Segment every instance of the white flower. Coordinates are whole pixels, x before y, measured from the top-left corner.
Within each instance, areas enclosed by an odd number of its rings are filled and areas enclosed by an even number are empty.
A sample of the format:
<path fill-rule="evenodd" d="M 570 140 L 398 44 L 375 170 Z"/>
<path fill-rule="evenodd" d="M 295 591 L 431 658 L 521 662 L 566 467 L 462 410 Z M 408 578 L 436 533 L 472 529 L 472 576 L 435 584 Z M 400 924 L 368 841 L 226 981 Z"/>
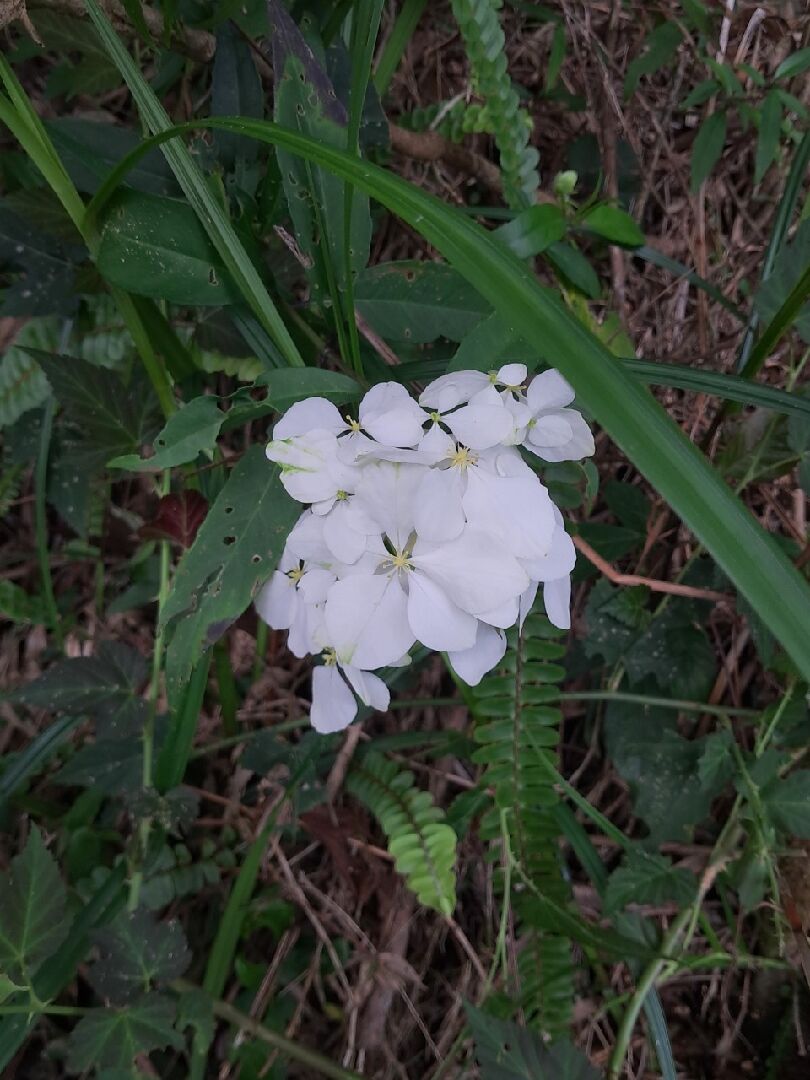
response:
<path fill-rule="evenodd" d="M 524 445 L 527 449 L 549 462 L 576 460 L 592 455 L 595 449 L 593 437 L 588 425 L 577 411 L 566 407 L 574 398 L 574 391 L 563 377 L 553 368 L 534 377 L 527 389 L 527 403 L 532 414 L 532 418 L 528 425 Z"/>
<path fill-rule="evenodd" d="M 318 567 L 307 568 L 289 550 L 285 550 L 277 570 L 259 592 L 255 601 L 257 613 L 272 628 L 278 630 L 288 630 L 288 646 L 294 655 L 301 658 L 318 649 L 323 632 L 324 605 L 328 589 L 335 580 L 334 575 Z"/>
<path fill-rule="evenodd" d="M 281 481 L 290 496 L 298 501 L 317 505 L 321 514 L 329 511 L 339 492 L 353 490 L 357 475 L 355 466 L 346 464 L 340 457 L 338 451 L 338 441 L 334 433 L 323 429 L 316 429 L 306 434 L 271 440 L 265 451 L 269 459 L 281 465 Z"/>
<path fill-rule="evenodd" d="M 310 719 L 315 730 L 323 734 L 333 733 L 344 729 L 356 718 L 357 706 L 351 687 L 365 704 L 380 711 L 386 710 L 390 702 L 390 694 L 383 680 L 371 673 L 345 665 L 339 667 L 333 652 L 327 651 L 324 664 L 313 669 L 312 678 L 312 701 Z"/>
<path fill-rule="evenodd" d="M 475 643 L 469 648 L 462 651 L 452 651 L 448 653 L 450 663 L 457 675 L 466 683 L 471 686 L 477 685 L 486 673 L 496 666 L 503 657 L 506 649 L 506 638 L 504 632 L 479 621 Z"/>

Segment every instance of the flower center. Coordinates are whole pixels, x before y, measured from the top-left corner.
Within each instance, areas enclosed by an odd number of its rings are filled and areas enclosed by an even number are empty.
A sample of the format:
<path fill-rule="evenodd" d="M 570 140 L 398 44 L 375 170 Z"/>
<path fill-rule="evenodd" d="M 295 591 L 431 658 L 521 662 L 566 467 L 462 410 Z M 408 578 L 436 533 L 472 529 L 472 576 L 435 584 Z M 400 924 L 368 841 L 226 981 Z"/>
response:
<path fill-rule="evenodd" d="M 435 423 L 439 423 L 442 419 L 441 415 L 438 411 L 434 411 L 429 414 L 429 419 Z"/>
<path fill-rule="evenodd" d="M 360 422 L 351 418 L 352 417 L 345 416 L 344 419 L 352 433 L 357 433 L 361 431 L 361 427 Z"/>
<path fill-rule="evenodd" d="M 325 666 L 335 666 L 337 663 L 337 658 L 335 650 L 333 648 L 329 648 L 323 651 L 322 658 Z"/>
<path fill-rule="evenodd" d="M 337 501 L 346 501 L 349 497 L 349 493 L 344 490 L 338 490 L 335 497 Z"/>
<path fill-rule="evenodd" d="M 397 552 L 391 558 L 390 563 L 393 568 L 399 570 L 407 570 L 411 568 L 408 552 Z"/>
<path fill-rule="evenodd" d="M 293 584 L 297 586 L 304 574 L 304 568 L 299 566 L 287 572 L 287 577 L 291 580 Z"/>
<path fill-rule="evenodd" d="M 470 466 L 475 465 L 478 457 L 467 448 L 458 444 L 455 451 L 449 458 L 450 466 L 463 470 Z"/>

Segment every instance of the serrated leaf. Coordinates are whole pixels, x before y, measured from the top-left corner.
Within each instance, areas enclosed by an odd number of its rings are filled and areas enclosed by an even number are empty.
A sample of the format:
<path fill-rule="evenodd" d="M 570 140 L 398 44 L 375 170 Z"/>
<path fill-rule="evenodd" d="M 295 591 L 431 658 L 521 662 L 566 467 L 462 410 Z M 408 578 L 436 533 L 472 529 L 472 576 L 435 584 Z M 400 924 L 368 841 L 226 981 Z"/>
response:
<path fill-rule="evenodd" d="M 225 415 L 219 409 L 216 397 L 206 395 L 189 401 L 170 417 L 161 432 L 156 435 L 153 444 L 155 454 L 145 459 L 137 455 L 126 455 L 114 458 L 107 463 L 109 468 L 116 468 L 134 471 L 158 471 L 194 461 L 200 453 L 213 451 Z"/>
<path fill-rule="evenodd" d="M 560 1040 L 549 1046 L 545 1044 L 540 1033 L 491 1016 L 465 1001 L 465 1010 L 475 1045 L 475 1055 L 481 1070 L 481 1080 L 599 1080 L 599 1073 L 590 1064 L 587 1058 L 567 1040 Z"/>
<path fill-rule="evenodd" d="M 586 618 L 588 632 L 582 643 L 588 656 L 602 655 L 609 665 L 618 662 L 651 621 L 646 606 L 648 592 L 645 587 L 617 588 L 602 580 L 591 590 L 586 608 Z"/>
<path fill-rule="evenodd" d="M 649 854 L 636 850 L 632 850 L 627 853 L 624 865 L 618 868 L 610 875 L 604 896 L 605 912 L 611 915 L 621 910 L 630 903 L 659 905 L 670 900 L 682 906 L 692 902 L 696 891 L 696 881 L 694 875 L 683 869 L 673 867 L 670 859 L 656 854 Z"/>
<path fill-rule="evenodd" d="M 355 286 L 355 302 L 357 310 L 379 335 L 392 342 L 426 343 L 442 337 L 459 342 L 485 316 L 491 312 L 490 305 L 454 270 L 444 263 L 403 261 L 385 263 L 359 273 Z"/>
<path fill-rule="evenodd" d="M 105 794 L 118 796 L 141 790 L 143 769 L 143 743 L 139 732 L 130 727 L 128 733 L 117 733 L 115 737 L 104 736 L 91 743 L 85 743 L 67 762 L 54 777 L 55 782 L 65 786 L 75 786 L 91 788 Z"/>
<path fill-rule="evenodd" d="M 770 783 L 761 793 L 763 805 L 775 823 L 791 835 L 803 839 L 810 839 L 810 770 L 797 770 L 783 779 L 778 778 Z"/>
<path fill-rule="evenodd" d="M 646 241 L 644 234 L 636 222 L 629 214 L 617 207 L 605 204 L 596 206 L 585 214 L 583 221 L 587 228 L 611 242 L 628 247 L 638 247 L 644 245 Z"/>
<path fill-rule="evenodd" d="M 27 349 L 44 371 L 57 399 L 64 408 L 67 420 L 74 428 L 78 436 L 71 456 L 73 467 L 96 471 L 111 458 L 132 452 L 151 439 L 158 427 L 159 408 L 154 392 L 137 367 L 128 383 L 118 374 L 74 357 L 51 355 L 38 350 Z"/>
<path fill-rule="evenodd" d="M 321 397 L 336 404 L 345 404 L 359 400 L 363 392 L 356 380 L 344 374 L 315 368 L 283 368 L 266 372 L 257 379 L 257 386 L 266 386 L 268 391 L 268 400 L 275 410 L 283 413 L 291 404 L 312 396 Z"/>
<path fill-rule="evenodd" d="M 67 1065 L 70 1072 L 81 1072 L 95 1065 L 120 1069 L 129 1066 L 137 1055 L 169 1046 L 178 1051 L 184 1047 L 184 1041 L 174 1028 L 175 1008 L 172 999 L 156 994 L 149 994 L 139 1001 L 122 1008 L 99 1008 L 81 1019 L 69 1036 Z"/>
<path fill-rule="evenodd" d="M 12 860 L 10 875 L 0 879 L 0 969 L 10 978 L 28 980 L 38 964 L 55 952 L 66 936 L 69 923 L 65 911 L 66 892 L 56 862 L 47 850 L 39 830 L 34 825 L 31 829 L 24 851 Z"/>
<path fill-rule="evenodd" d="M 729 730 L 721 730 L 708 735 L 703 742 L 703 749 L 698 762 L 698 773 L 702 786 L 706 789 L 716 792 L 728 782 L 734 774 L 735 766 L 731 748 L 733 737 Z"/>
<path fill-rule="evenodd" d="M 715 112 L 705 119 L 698 130 L 692 149 L 691 168 L 691 190 L 695 193 L 709 175 L 722 154 L 725 144 L 727 124 L 727 118 L 725 112 Z"/>
<path fill-rule="evenodd" d="M 675 697 L 700 700 L 708 693 L 716 675 L 717 659 L 704 631 L 694 622 L 689 605 L 672 602 L 649 625 L 642 636 L 634 641 L 623 657 L 628 674 L 633 682 L 640 682 L 647 676 L 653 676 L 660 688 Z"/>
<path fill-rule="evenodd" d="M 88 968 L 87 979 L 99 995 L 117 1005 L 126 1003 L 184 974 L 192 960 L 182 927 L 178 921 L 159 922 L 153 914 L 141 908 L 133 912 L 123 912 L 107 927 L 96 932 L 92 938 L 99 950 L 99 958 Z"/>
<path fill-rule="evenodd" d="M 780 137 L 782 114 L 782 106 L 778 91 L 772 89 L 766 96 L 760 109 L 759 128 L 755 159 L 754 184 L 759 184 L 776 156 Z"/>
<path fill-rule="evenodd" d="M 186 202 L 134 191 L 121 191 L 111 202 L 105 213 L 96 263 L 98 270 L 110 283 L 135 294 L 165 300 L 173 303 L 200 306 L 218 306 L 235 302 L 240 298 L 221 260 L 193 209 Z"/>
<path fill-rule="evenodd" d="M 201 527 L 194 543 L 180 561 L 163 614 L 164 623 L 173 625 L 173 637 L 168 649 L 167 670 L 170 684 L 175 690 L 185 680 L 201 655 L 246 608 L 262 584 L 274 570 L 288 533 L 300 513 L 300 506 L 287 495 L 279 481 L 279 469 L 268 462 L 262 447 L 253 446 L 232 471 Z"/>
<path fill-rule="evenodd" d="M 145 680 L 148 669 L 144 658 L 132 648 L 120 642 L 103 642 L 95 656 L 66 659 L 59 661 L 34 680 L 2 695 L 5 700 L 68 714 L 90 712 L 107 716 L 116 712 L 126 703 L 134 698 Z"/>

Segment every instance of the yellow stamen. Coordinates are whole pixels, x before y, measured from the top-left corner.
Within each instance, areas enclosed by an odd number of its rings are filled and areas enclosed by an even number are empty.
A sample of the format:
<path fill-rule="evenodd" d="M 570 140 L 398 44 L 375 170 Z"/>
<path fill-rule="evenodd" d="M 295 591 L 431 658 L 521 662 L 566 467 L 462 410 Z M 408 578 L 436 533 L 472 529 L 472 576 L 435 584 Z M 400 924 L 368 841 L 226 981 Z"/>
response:
<path fill-rule="evenodd" d="M 477 456 L 471 452 L 468 448 L 459 445 L 456 449 L 455 453 L 450 456 L 449 460 L 451 466 L 463 470 L 477 462 Z"/>

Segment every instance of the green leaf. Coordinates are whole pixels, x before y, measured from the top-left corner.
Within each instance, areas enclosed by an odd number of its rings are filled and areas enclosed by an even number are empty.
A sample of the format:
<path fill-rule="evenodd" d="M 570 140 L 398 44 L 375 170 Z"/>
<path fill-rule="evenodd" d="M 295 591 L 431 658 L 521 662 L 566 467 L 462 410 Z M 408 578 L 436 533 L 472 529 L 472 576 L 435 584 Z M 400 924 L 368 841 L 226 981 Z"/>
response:
<path fill-rule="evenodd" d="M 85 743 L 55 775 L 54 781 L 60 785 L 91 788 L 107 795 L 116 796 L 140 790 L 142 785 L 143 763 L 143 742 L 133 730 L 129 735 L 112 738 L 99 738 L 95 742 Z"/>
<path fill-rule="evenodd" d="M 107 463 L 108 467 L 137 471 L 155 472 L 193 461 L 203 452 L 209 453 L 214 447 L 225 416 L 219 408 L 215 396 L 202 396 L 185 404 L 171 416 L 161 432 L 156 436 L 153 444 L 155 452 L 152 457 L 144 459 L 137 455 L 126 455 L 114 458 Z"/>
<path fill-rule="evenodd" d="M 111 284 L 133 293 L 174 303 L 201 306 L 218 306 L 235 302 L 240 298 L 204 228 L 189 205 L 183 201 L 132 191 L 122 191 L 108 208 L 102 226 L 101 240 L 96 259 L 97 269 Z"/>
<path fill-rule="evenodd" d="M 660 905 L 670 900 L 682 906 L 689 904 L 694 898 L 696 890 L 695 876 L 686 870 L 673 867 L 670 859 L 656 854 L 645 853 L 639 850 L 631 849 L 627 854 L 623 865 L 614 871 L 610 876 L 604 896 L 605 910 L 608 915 L 620 911 L 630 903 Z"/>
<path fill-rule="evenodd" d="M 158 426 L 159 409 L 154 392 L 138 367 L 127 384 L 118 373 L 104 369 L 74 357 L 50 355 L 39 350 L 28 349 L 43 370 L 59 403 L 64 407 L 66 418 L 79 435 L 72 454 L 73 466 L 99 471 L 110 458 L 132 452 L 151 439 Z"/>
<path fill-rule="evenodd" d="M 87 252 L 80 243 L 63 240 L 40 230 L 21 216 L 19 210 L 11 206 L 8 200 L 0 201 L 0 259 L 22 270 L 22 276 L 3 290 L 0 316 L 22 316 L 47 315 L 55 312 L 69 314 L 76 308 L 76 280 L 78 265 L 87 258 Z"/>
<path fill-rule="evenodd" d="M 426 343 L 442 337 L 459 342 L 492 309 L 480 295 L 456 270 L 444 263 L 406 261 L 385 263 L 361 272 L 355 283 L 355 304 L 357 310 L 380 336 L 392 342 Z"/>
<path fill-rule="evenodd" d="M 475 1055 L 481 1070 L 481 1080 L 599 1080 L 599 1072 L 590 1065 L 587 1058 L 567 1040 L 561 1040 L 549 1046 L 545 1044 L 540 1033 L 494 1017 L 465 1001 L 464 1007 L 475 1044 Z"/>
<path fill-rule="evenodd" d="M 776 156 L 780 137 L 782 116 L 782 105 L 777 91 L 771 90 L 766 96 L 761 108 L 755 161 L 754 184 L 759 184 Z"/>
<path fill-rule="evenodd" d="M 810 839 L 810 770 L 797 770 L 783 779 L 777 778 L 761 791 L 762 802 L 766 810 L 777 825 L 791 835 L 801 839 Z"/>
<path fill-rule="evenodd" d="M 674 22 L 664 22 L 649 34 L 644 43 L 644 52 L 628 64 L 624 87 L 624 99 L 627 100 L 635 91 L 641 76 L 653 74 L 666 65 L 673 59 L 682 40 L 681 31 Z"/>
<path fill-rule="evenodd" d="M 66 116 L 44 122 L 45 127 L 71 180 L 81 192 L 94 193 L 120 160 L 141 142 L 136 131 L 115 124 L 97 122 Z M 156 195 L 177 195 L 178 187 L 164 159 L 157 149 L 145 156 L 127 177 L 126 186 Z"/>
<path fill-rule="evenodd" d="M 646 240 L 645 235 L 632 217 L 627 213 L 619 208 L 606 204 L 596 206 L 585 214 L 583 221 L 587 228 L 613 243 L 629 247 L 636 247 L 643 246 Z"/>
<path fill-rule="evenodd" d="M 96 33 L 88 31 L 87 25 L 83 20 L 64 13 L 46 9 L 38 12 L 36 18 L 36 28 L 46 47 L 64 58 L 69 54 L 80 55 L 80 63 L 76 66 L 64 66 L 64 74 L 56 85 L 49 79 L 48 88 L 50 95 L 66 93 L 69 97 L 76 93 L 98 93 L 114 88 L 120 81 L 116 70 L 102 46 Z"/>
<path fill-rule="evenodd" d="M 50 388 L 43 372 L 32 356 L 27 353 L 22 345 L 14 345 L 7 349 L 0 362 L 0 429 L 13 424 L 25 413 L 40 406 L 50 394 Z M 32 320 L 23 330 L 36 326 L 36 320 Z M 30 340 L 31 334 L 25 336 Z M 18 339 L 23 337 L 22 332 Z"/>
<path fill-rule="evenodd" d="M 695 623 L 696 616 L 690 603 L 671 601 L 661 614 L 655 617 L 642 635 L 634 641 L 623 657 L 628 674 L 633 682 L 639 682 L 649 675 L 653 676 L 661 689 L 675 697 L 701 701 L 710 690 L 716 675 L 717 663 L 713 650 L 704 631 Z"/>
<path fill-rule="evenodd" d="M 257 381 L 257 385 L 267 387 L 269 401 L 277 411 L 282 412 L 296 402 L 312 396 L 321 397 L 336 404 L 343 404 L 359 400 L 364 392 L 356 380 L 344 374 L 320 369 L 307 367 L 300 369 L 279 369 L 262 374 Z"/>
<path fill-rule="evenodd" d="M 733 737 L 730 731 L 725 729 L 714 732 L 706 737 L 703 743 L 703 749 L 698 764 L 698 773 L 703 787 L 714 792 L 723 788 L 733 776 L 735 771 L 735 766 L 731 748 Z"/>
<path fill-rule="evenodd" d="M 774 80 L 788 79 L 805 72 L 810 69 L 810 47 L 805 47 L 791 54 L 782 61 L 777 68 L 774 74 Z"/>
<path fill-rule="evenodd" d="M 245 133 L 303 155 L 368 191 L 419 231 L 527 341 L 537 342 L 545 360 L 559 369 L 573 387 L 582 406 L 599 423 L 707 549 L 723 571 L 751 602 L 804 676 L 810 679 L 810 660 L 805 643 L 810 637 L 810 588 L 782 550 L 731 491 L 722 476 L 689 441 L 658 403 L 549 289 L 543 289 L 526 267 L 476 223 L 419 191 L 413 185 L 377 167 L 266 122 L 209 120 L 206 125 Z M 131 158 L 123 162 L 117 175 L 99 197 L 100 202 L 136 160 Z M 172 138 L 200 127 L 197 121 L 164 132 L 160 138 Z M 109 27 L 95 0 L 87 0 L 97 22 Z M 125 50 L 116 42 L 120 63 L 125 66 Z M 144 151 L 151 149 L 155 141 L 146 141 Z"/>
<path fill-rule="evenodd" d="M 528 208 L 517 215 L 512 221 L 496 230 L 494 235 L 508 246 L 518 258 L 527 258 L 535 256 L 544 251 L 551 245 L 563 239 L 567 230 L 567 223 L 561 208 L 553 204 L 540 204 Z"/>
<path fill-rule="evenodd" d="M 716 94 L 721 88 L 720 84 L 715 80 L 711 79 L 702 81 L 696 85 L 681 103 L 680 108 L 687 111 L 703 104 Z"/>
<path fill-rule="evenodd" d="M 101 998 L 109 999 L 115 1005 L 124 1004 L 155 988 L 183 975 L 192 961 L 182 927 L 178 921 L 158 922 L 153 914 L 141 908 L 133 912 L 122 912 L 109 926 L 95 932 L 93 939 L 99 951 L 99 958 L 89 967 L 87 979 Z"/>
<path fill-rule="evenodd" d="M 763 322 L 767 324 L 773 320 L 798 284 L 810 264 L 810 218 L 801 221 L 792 240 L 783 246 L 777 255 L 771 275 L 761 284 L 754 297 L 755 307 Z M 794 321 L 795 330 L 806 344 L 810 344 L 810 304 L 805 304 Z"/>
<path fill-rule="evenodd" d="M 543 256 L 562 277 L 587 297 L 591 299 L 598 299 L 601 293 L 601 286 L 596 272 L 586 257 L 576 248 L 567 242 L 559 242 L 553 244 L 545 251 Z"/>
<path fill-rule="evenodd" d="M 217 28 L 217 45 L 214 57 L 211 91 L 211 115 L 262 117 L 264 109 L 263 90 L 253 57 L 253 51 L 244 35 L 232 22 L 226 22 Z M 233 170 L 239 158 L 242 163 L 255 161 L 259 146 L 252 140 L 222 131 L 216 135 L 214 146 L 218 157 L 227 170 Z"/>
<path fill-rule="evenodd" d="M 8 580 L 0 580 L 0 616 L 12 622 L 24 624 L 29 623 L 44 625 L 48 626 L 49 620 L 48 609 L 40 597 L 29 596 L 21 587 Z"/>
<path fill-rule="evenodd" d="M 39 830 L 33 825 L 23 852 L 11 860 L 11 873 L 0 880 L 0 970 L 13 979 L 20 977 L 26 982 L 39 964 L 57 950 L 68 932 L 68 923 L 65 910 L 66 893 L 56 862 L 46 848 Z"/>
<path fill-rule="evenodd" d="M 184 555 L 177 569 L 171 591 L 163 611 L 163 623 L 173 625 L 173 637 L 168 649 L 167 671 L 171 690 L 178 690 L 206 648 L 210 647 L 245 609 L 275 568 L 288 533 L 300 513 L 300 505 L 288 497 L 279 480 L 279 469 L 267 461 L 263 447 L 253 446 L 233 469 L 202 525 L 192 546 Z"/>
<path fill-rule="evenodd" d="M 158 994 L 149 994 L 133 1004 L 120 1008 L 99 1008 L 81 1019 L 68 1038 L 67 1068 L 72 1072 L 81 1072 L 94 1066 L 125 1068 L 131 1065 L 136 1056 L 166 1047 L 179 1051 L 184 1048 L 184 1041 L 174 1029 L 175 1007 L 171 999 Z"/>
<path fill-rule="evenodd" d="M 600 580 L 589 594 L 586 610 L 587 636 L 582 640 L 587 656 L 603 656 L 607 664 L 615 664 L 624 656 L 649 623 L 650 615 L 646 608 L 648 590 L 644 587 L 616 588 L 605 580 Z"/>
<path fill-rule="evenodd" d="M 624 526 L 645 535 L 651 508 L 649 499 L 640 486 L 614 480 L 609 480 L 601 487 L 601 492 L 608 507 Z"/>
<path fill-rule="evenodd" d="M 522 336 L 506 323 L 502 316 L 497 313 L 493 313 L 480 320 L 464 337 L 458 349 L 447 366 L 447 371 L 474 370 L 488 371 L 494 369 L 509 361 L 526 363 L 530 368 L 534 368 L 538 360 L 538 350 L 526 342 Z"/>
<path fill-rule="evenodd" d="M 65 659 L 57 662 L 36 679 L 2 695 L 2 699 L 31 707 L 72 714 L 88 712 L 109 716 L 119 711 L 122 706 L 133 699 L 144 682 L 148 671 L 144 658 L 132 648 L 120 642 L 102 642 L 96 656 Z"/>
<path fill-rule="evenodd" d="M 0 1004 L 16 993 L 25 990 L 25 986 L 19 985 L 13 982 L 7 975 L 0 973 Z"/>
<path fill-rule="evenodd" d="M 693 144 L 691 163 L 691 191 L 696 192 L 711 172 L 723 152 L 726 137 L 727 119 L 725 112 L 715 112 L 705 119 L 699 129 Z"/>

